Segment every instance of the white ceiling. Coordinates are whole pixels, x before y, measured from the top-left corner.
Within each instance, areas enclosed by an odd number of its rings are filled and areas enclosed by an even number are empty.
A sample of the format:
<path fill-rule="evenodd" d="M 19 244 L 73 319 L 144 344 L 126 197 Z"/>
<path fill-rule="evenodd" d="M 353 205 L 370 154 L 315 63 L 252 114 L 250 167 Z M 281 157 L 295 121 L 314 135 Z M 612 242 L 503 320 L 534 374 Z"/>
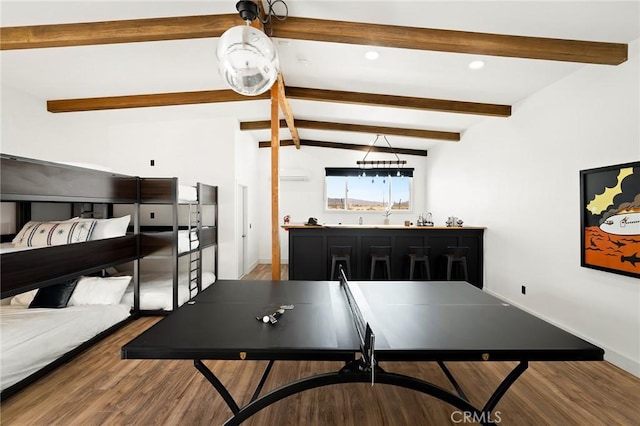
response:
<path fill-rule="evenodd" d="M 514 105 L 513 114 L 518 114 L 517 103 L 544 87 L 585 66 L 605 66 L 400 49 L 375 48 L 381 56 L 375 62 L 364 59 L 364 53 L 372 47 L 274 38 L 286 84 L 291 86 Z M 225 89 L 216 67 L 215 50 L 217 38 L 5 51 L 0 52 L 2 84 L 28 93 L 43 101 L 58 99 Z M 511 2 L 485 1 L 331 1 L 285 0 L 290 16 L 531 36 L 624 43 L 640 38 L 640 2 L 515 1 Z M 100 21 L 161 17 L 235 13 L 235 0 L 169 1 L 7 1 L 1 0 L 0 25 L 11 26 Z M 405 109 L 291 100 L 294 117 L 299 119 L 463 132 L 480 121 L 506 119 Z M 157 118 L 185 119 L 204 116 L 233 117 L 240 121 L 269 120 L 269 101 L 245 102 L 94 112 L 114 120 L 128 120 Z M 301 139 L 364 144 L 373 141 L 376 135 L 299 129 Z M 435 144 L 450 143 L 423 139 L 388 136 L 394 147 L 427 149 Z M 472 71 L 466 65 L 477 58 L 486 61 L 485 69 Z M 269 131 L 253 131 L 256 141 L 269 139 Z M 291 138 L 287 130 L 282 130 L 281 139 Z"/>

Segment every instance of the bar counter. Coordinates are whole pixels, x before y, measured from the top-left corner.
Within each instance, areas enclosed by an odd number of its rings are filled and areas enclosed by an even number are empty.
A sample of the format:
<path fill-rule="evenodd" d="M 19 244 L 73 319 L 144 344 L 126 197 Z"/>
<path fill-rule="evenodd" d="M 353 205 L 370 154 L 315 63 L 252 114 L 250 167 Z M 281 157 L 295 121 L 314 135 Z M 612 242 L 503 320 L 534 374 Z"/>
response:
<path fill-rule="evenodd" d="M 409 280 L 409 262 L 408 251 L 410 246 L 427 246 L 431 248 L 430 267 L 432 280 L 446 280 L 446 261 L 443 254 L 447 252 L 449 246 L 468 247 L 467 261 L 468 273 L 468 281 L 479 288 L 483 287 L 483 235 L 486 228 L 469 226 L 459 227 L 438 227 L 391 225 L 314 225 L 292 224 L 283 226 L 289 233 L 289 280 L 330 280 L 331 262 L 330 250 L 332 246 L 352 246 L 351 259 L 351 280 L 369 280 L 371 267 L 370 250 L 371 246 L 391 246 L 391 280 Z M 461 279 L 459 275 L 454 275 L 453 279 Z M 380 274 L 374 279 L 382 279 Z"/>

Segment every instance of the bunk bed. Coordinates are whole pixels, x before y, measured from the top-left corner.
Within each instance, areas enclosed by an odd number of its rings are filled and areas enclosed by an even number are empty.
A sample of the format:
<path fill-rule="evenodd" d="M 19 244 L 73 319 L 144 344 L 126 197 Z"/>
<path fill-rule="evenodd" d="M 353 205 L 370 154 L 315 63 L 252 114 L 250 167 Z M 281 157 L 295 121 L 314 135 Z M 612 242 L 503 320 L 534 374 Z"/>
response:
<path fill-rule="evenodd" d="M 136 312 L 146 315 L 165 314 L 178 308 L 215 281 L 218 268 L 217 231 L 218 213 L 217 203 L 218 193 L 217 186 L 199 183 L 195 186 L 180 185 L 176 177 L 170 178 L 140 178 L 141 255 L 137 262 L 139 272 L 137 281 L 132 283 L 123 298 L 123 302 L 132 304 Z M 169 271 L 160 271 L 147 265 L 157 259 L 170 266 Z M 159 220 L 163 223 L 159 225 L 152 219 L 160 207 L 169 213 Z M 124 271 L 123 274 L 130 274 L 130 271 Z"/>
<path fill-rule="evenodd" d="M 136 177 L 1 154 L 0 201 L 12 203 L 16 208 L 15 222 L 17 235 L 3 235 L 0 256 L 1 291 L 0 322 L 2 357 L 2 399 L 6 398 L 55 368 L 131 320 L 131 307 L 121 303 L 121 297 L 131 278 L 123 277 L 114 278 L 88 277 L 110 267 L 137 260 L 139 255 L 138 219 L 136 213 L 122 225 L 124 218 L 114 218 L 108 215 L 114 204 L 131 204 L 137 212 L 139 178 Z M 69 216 L 84 212 L 87 206 L 101 206 L 103 218 L 76 218 L 46 222 L 30 222 L 33 202 L 69 204 Z M 55 310 L 46 297 L 56 293 L 58 288 L 66 289 L 67 300 Z M 111 227 L 115 222 L 124 232 L 111 233 Z M 66 232 L 70 235 L 67 242 L 55 239 Z M 127 233 L 126 227 L 133 218 L 133 233 Z M 102 288 L 105 293 L 101 295 L 92 289 Z M 79 228 L 84 228 L 86 232 L 74 234 Z M 90 238 L 100 233 L 99 239 Z M 40 238 L 48 232 L 48 238 Z M 39 232 L 29 232 L 38 228 Z"/>

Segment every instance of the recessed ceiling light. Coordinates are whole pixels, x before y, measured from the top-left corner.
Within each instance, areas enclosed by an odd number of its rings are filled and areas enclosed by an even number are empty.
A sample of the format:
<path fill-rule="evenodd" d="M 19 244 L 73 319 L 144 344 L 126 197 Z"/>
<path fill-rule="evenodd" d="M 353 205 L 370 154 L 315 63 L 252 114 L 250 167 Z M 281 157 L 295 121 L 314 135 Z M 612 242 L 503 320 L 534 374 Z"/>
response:
<path fill-rule="evenodd" d="M 369 60 L 375 60 L 379 58 L 379 53 L 376 51 L 367 51 L 365 54 L 365 58 Z"/>
<path fill-rule="evenodd" d="M 477 60 L 469 63 L 468 67 L 471 69 L 476 70 L 481 69 L 483 68 L 485 64 L 484 61 L 478 60 Z"/>

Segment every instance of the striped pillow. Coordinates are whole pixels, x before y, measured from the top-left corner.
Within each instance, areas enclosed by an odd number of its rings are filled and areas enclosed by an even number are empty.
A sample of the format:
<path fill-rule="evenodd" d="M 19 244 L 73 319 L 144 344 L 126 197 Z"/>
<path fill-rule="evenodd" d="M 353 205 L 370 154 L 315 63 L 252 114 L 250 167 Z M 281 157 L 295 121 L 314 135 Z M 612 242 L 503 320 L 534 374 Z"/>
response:
<path fill-rule="evenodd" d="M 60 245 L 88 241 L 96 224 L 96 220 L 88 220 L 56 222 L 41 222 L 31 221 L 26 224 L 11 242 L 17 247 L 35 247 Z"/>

